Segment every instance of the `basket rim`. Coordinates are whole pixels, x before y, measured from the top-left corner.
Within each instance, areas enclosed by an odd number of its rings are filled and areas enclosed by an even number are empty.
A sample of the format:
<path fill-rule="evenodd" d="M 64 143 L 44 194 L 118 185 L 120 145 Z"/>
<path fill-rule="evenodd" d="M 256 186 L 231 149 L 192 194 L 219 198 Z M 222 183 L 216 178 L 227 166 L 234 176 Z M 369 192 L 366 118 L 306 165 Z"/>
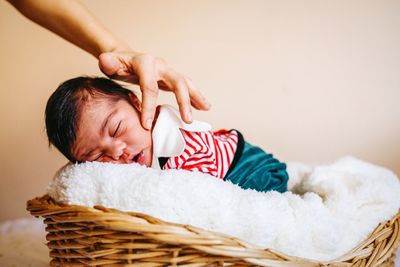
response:
<path fill-rule="evenodd" d="M 143 213 L 122 211 L 98 205 L 91 207 L 73 204 L 58 203 L 47 194 L 27 201 L 27 210 L 35 217 L 43 217 L 45 224 L 88 222 L 111 230 L 125 232 L 139 232 L 145 236 L 163 243 L 189 246 L 194 249 L 214 255 L 227 257 L 240 258 L 250 263 L 262 266 L 348 266 L 363 262 L 368 266 L 376 266 L 388 260 L 395 252 L 400 242 L 400 210 L 389 220 L 380 223 L 368 237 L 368 238 L 343 256 L 330 261 L 321 261 L 293 256 L 275 250 L 254 245 L 235 237 L 189 225 L 165 221 Z"/>

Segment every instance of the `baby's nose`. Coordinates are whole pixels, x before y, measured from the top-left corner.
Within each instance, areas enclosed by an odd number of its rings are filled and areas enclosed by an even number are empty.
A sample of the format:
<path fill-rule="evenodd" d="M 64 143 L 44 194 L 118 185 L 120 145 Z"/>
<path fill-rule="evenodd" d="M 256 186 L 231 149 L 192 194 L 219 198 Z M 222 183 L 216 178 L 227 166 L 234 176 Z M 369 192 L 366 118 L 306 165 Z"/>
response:
<path fill-rule="evenodd" d="M 114 141 L 111 145 L 110 143 L 108 154 L 114 159 L 112 160 L 118 161 L 123 154 L 124 154 L 124 150 L 126 146 L 124 143 L 118 141 Z"/>

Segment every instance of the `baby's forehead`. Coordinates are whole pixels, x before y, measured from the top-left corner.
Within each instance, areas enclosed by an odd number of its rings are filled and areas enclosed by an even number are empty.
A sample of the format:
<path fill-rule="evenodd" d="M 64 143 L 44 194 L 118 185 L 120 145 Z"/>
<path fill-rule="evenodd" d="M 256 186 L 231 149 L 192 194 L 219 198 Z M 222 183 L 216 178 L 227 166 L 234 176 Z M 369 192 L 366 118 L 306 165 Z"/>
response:
<path fill-rule="evenodd" d="M 95 89 L 83 89 L 79 91 L 78 91 L 75 96 L 76 101 L 81 103 L 84 105 L 96 104 L 99 103 L 99 104 L 106 103 L 111 101 L 115 102 L 119 99 L 122 99 L 122 97 L 117 95 L 111 95 L 98 91 Z"/>
<path fill-rule="evenodd" d="M 120 114 L 125 113 L 132 108 L 135 109 L 131 102 L 124 98 L 120 96 L 97 95 L 99 96 L 93 96 L 82 98 L 78 110 L 77 124 L 86 123 L 93 123 L 93 121 L 100 122 L 98 121 L 104 120 L 108 117 L 112 117 L 112 114 Z"/>
<path fill-rule="evenodd" d="M 88 87 L 86 88 L 81 88 L 76 94 L 74 98 L 77 103 L 77 110 L 86 108 L 97 109 L 105 107 L 109 107 L 121 100 L 123 100 L 130 103 L 130 98 L 129 94 L 132 93 L 126 89 L 123 91 L 116 91 L 111 88 L 109 89 L 100 88 L 92 87 Z"/>
<path fill-rule="evenodd" d="M 115 110 L 120 108 L 116 104 L 120 99 L 113 98 L 105 96 L 101 96 L 99 97 L 91 97 L 80 99 L 77 105 L 77 112 L 78 116 L 77 119 L 77 123 L 80 124 L 83 120 L 88 119 L 92 119 L 94 115 L 98 119 L 108 116 L 111 111 Z"/>

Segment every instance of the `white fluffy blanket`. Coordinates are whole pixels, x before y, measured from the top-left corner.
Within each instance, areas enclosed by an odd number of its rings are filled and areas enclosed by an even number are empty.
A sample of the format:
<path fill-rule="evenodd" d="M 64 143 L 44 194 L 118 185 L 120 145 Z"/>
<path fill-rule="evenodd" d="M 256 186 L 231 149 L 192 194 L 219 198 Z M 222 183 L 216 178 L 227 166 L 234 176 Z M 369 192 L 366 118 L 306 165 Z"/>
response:
<path fill-rule="evenodd" d="M 289 188 L 293 191 L 282 194 L 275 192 L 262 193 L 251 190 L 244 190 L 228 182 L 225 182 L 205 174 L 179 170 L 159 171 L 134 164 L 126 165 L 118 165 L 103 163 L 88 163 L 76 165 L 68 165 L 59 171 L 48 189 L 48 193 L 57 200 L 65 203 L 91 206 L 98 204 L 117 209 L 144 213 L 168 221 L 191 225 L 231 235 L 260 246 L 275 249 L 288 254 L 318 260 L 331 260 L 343 255 L 361 242 L 379 223 L 394 216 L 400 207 L 400 183 L 396 175 L 388 170 L 350 157 L 346 157 L 330 165 L 311 168 L 301 164 L 287 164 L 290 178 Z"/>

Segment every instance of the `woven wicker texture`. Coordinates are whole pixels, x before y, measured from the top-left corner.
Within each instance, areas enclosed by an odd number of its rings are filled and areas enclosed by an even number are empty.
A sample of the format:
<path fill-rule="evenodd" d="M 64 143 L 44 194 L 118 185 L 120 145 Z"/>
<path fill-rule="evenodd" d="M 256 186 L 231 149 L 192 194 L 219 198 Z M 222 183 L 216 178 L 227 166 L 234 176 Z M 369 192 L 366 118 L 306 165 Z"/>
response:
<path fill-rule="evenodd" d="M 50 266 L 179 266 L 195 267 L 200 266 L 269 266 L 273 267 L 298 266 L 393 266 L 394 254 L 400 242 L 400 212 L 388 222 L 380 224 L 368 238 L 352 251 L 340 258 L 329 262 L 319 262 L 290 256 L 271 249 L 263 249 L 249 244 L 233 237 L 214 232 L 203 230 L 192 226 L 169 223 L 144 214 L 123 212 L 99 206 L 92 208 L 74 205 L 66 205 L 57 203 L 46 195 L 27 202 L 27 208 L 33 216 L 42 216 L 46 225 L 47 237 L 51 260 Z"/>

